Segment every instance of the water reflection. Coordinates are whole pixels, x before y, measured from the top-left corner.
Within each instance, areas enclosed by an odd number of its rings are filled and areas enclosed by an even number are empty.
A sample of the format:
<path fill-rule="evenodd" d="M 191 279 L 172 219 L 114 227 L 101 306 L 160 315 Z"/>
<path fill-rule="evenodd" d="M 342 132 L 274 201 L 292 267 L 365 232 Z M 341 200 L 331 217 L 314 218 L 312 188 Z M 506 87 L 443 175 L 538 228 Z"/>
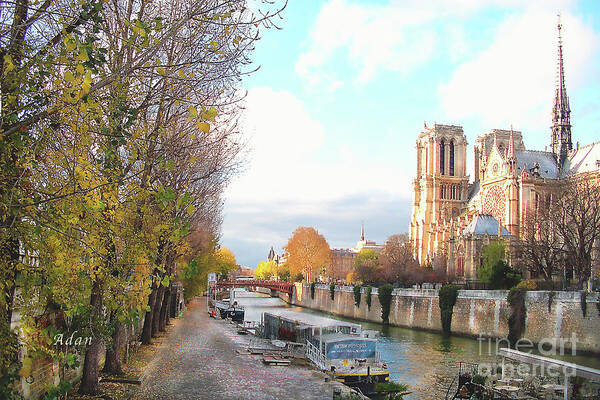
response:
<path fill-rule="evenodd" d="M 438 343 L 434 346 L 434 349 L 442 353 L 449 353 L 457 350 L 456 349 L 456 348 L 449 337 L 442 337 Z"/>
<path fill-rule="evenodd" d="M 459 362 L 469 362 L 485 364 L 491 369 L 500 361 L 495 359 L 496 344 L 494 340 L 477 340 L 470 338 L 453 336 L 445 337 L 440 334 L 430 332 L 365 322 L 359 322 L 366 329 L 379 331 L 378 348 L 382 359 L 387 363 L 390 370 L 390 378 L 394 381 L 408 384 L 414 392 L 408 399 L 444 399 L 447 389 L 458 372 Z M 272 298 L 261 294 L 241 291 L 236 293 L 236 300 L 246 308 L 246 320 L 259 321 L 263 312 L 284 307 L 300 312 L 325 315 L 324 313 L 299 307 L 291 307 L 278 298 Z M 600 369 L 600 359 L 592 356 L 564 356 L 560 359 Z M 329 317 L 352 322 L 356 321 L 332 315 L 326 315 Z"/>

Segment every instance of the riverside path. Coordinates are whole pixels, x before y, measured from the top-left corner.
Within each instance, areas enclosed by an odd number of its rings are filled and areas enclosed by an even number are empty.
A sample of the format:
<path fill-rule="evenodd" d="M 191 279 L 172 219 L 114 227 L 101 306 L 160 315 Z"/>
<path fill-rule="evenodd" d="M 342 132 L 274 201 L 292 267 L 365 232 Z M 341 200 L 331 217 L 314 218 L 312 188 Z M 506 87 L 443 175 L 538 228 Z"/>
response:
<path fill-rule="evenodd" d="M 246 336 L 238 336 L 226 321 L 209 318 L 206 311 L 205 298 L 198 298 L 190 303 L 187 311 L 158 349 L 152 360 L 147 366 L 142 377 L 142 384 L 133 399 L 233 399 L 237 400 L 254 399 L 331 399 L 333 390 L 339 383 L 325 382 L 324 374 L 304 366 L 295 366 L 281 367 L 264 365 L 259 357 L 237 354 L 236 350 L 244 348 L 250 339 Z"/>

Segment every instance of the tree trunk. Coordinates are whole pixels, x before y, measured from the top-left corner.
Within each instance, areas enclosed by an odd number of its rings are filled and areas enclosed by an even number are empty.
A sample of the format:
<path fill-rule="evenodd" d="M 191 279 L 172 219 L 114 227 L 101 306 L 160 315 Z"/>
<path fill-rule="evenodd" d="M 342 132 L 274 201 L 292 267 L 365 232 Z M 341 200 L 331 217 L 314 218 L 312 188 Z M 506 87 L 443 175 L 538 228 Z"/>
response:
<path fill-rule="evenodd" d="M 106 349 L 106 357 L 103 372 L 115 375 L 122 375 L 123 373 L 122 365 L 123 355 L 122 351 L 126 340 L 126 332 L 125 325 L 118 321 L 115 324 L 114 331 L 112 337 L 112 344 Z"/>
<path fill-rule="evenodd" d="M 153 315 L 152 318 L 152 336 L 155 337 L 157 336 L 160 330 L 160 314 L 164 298 L 165 288 L 160 282 L 159 284 L 155 305 L 152 310 Z"/>
<path fill-rule="evenodd" d="M 176 306 L 177 290 L 171 286 L 171 293 L 168 311 L 168 314 L 170 318 L 175 318 L 176 316 Z"/>
<path fill-rule="evenodd" d="M 92 343 L 88 349 L 87 349 L 84 361 L 82 378 L 78 393 L 83 394 L 96 395 L 98 391 L 99 360 L 102 348 L 102 341 L 99 335 L 95 331 L 93 334 Z M 93 284 L 90 300 L 90 303 L 92 307 L 92 319 L 97 318 L 102 312 L 102 305 L 103 301 L 102 297 L 101 284 L 97 279 Z"/>
<path fill-rule="evenodd" d="M 157 286 L 153 283 L 152 291 L 148 299 L 148 304 L 149 310 L 145 314 L 144 323 L 142 331 L 141 340 L 142 344 L 147 345 L 151 344 L 152 334 L 152 324 L 153 310 L 157 295 Z"/>
<path fill-rule="evenodd" d="M 160 316 L 159 330 L 162 332 L 166 331 L 166 326 L 168 323 L 168 310 L 170 303 L 170 287 L 166 288 L 163 302 L 161 307 Z"/>

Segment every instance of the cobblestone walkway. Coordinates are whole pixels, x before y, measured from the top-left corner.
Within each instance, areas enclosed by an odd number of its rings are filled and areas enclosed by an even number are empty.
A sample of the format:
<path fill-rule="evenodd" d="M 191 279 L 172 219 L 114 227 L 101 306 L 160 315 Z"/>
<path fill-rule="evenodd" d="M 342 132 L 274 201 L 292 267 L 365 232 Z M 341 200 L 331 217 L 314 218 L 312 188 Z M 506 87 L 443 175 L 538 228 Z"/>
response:
<path fill-rule="evenodd" d="M 228 322 L 209 318 L 206 312 L 205 298 L 192 301 L 183 318 L 164 341 L 142 376 L 142 385 L 134 398 L 139 400 L 144 399 L 233 399 L 237 400 L 258 399 L 331 399 L 334 383 L 324 381 L 324 374 L 308 368 L 299 366 L 280 367 L 264 365 L 258 356 L 238 355 L 235 350 L 245 347 L 249 341 L 248 336 L 238 336 Z"/>

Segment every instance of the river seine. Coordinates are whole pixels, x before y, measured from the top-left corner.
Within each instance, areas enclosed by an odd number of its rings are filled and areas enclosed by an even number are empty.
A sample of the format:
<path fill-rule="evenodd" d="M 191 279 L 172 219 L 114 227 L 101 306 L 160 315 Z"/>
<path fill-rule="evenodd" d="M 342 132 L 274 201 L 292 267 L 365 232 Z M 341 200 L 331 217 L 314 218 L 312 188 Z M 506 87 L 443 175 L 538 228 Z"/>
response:
<path fill-rule="evenodd" d="M 460 362 L 478 363 L 482 365 L 494 365 L 495 359 L 496 341 L 480 341 L 470 338 L 452 336 L 447 339 L 440 334 L 404 328 L 385 326 L 380 324 L 358 321 L 364 329 L 379 331 L 378 347 L 382 360 L 388 364 L 391 381 L 408 384 L 413 392 L 407 399 L 413 400 L 422 399 L 444 399 L 448 388 L 457 375 Z M 261 321 L 261 313 L 276 309 L 287 308 L 294 311 L 322 315 L 341 320 L 356 322 L 349 319 L 295 306 L 290 306 L 278 298 L 272 298 L 262 294 L 236 290 L 235 299 L 240 304 L 245 306 L 245 321 Z M 582 365 L 600 369 L 600 358 L 586 355 L 566 355 L 559 358 Z M 375 296 L 372 301 L 378 301 Z"/>

